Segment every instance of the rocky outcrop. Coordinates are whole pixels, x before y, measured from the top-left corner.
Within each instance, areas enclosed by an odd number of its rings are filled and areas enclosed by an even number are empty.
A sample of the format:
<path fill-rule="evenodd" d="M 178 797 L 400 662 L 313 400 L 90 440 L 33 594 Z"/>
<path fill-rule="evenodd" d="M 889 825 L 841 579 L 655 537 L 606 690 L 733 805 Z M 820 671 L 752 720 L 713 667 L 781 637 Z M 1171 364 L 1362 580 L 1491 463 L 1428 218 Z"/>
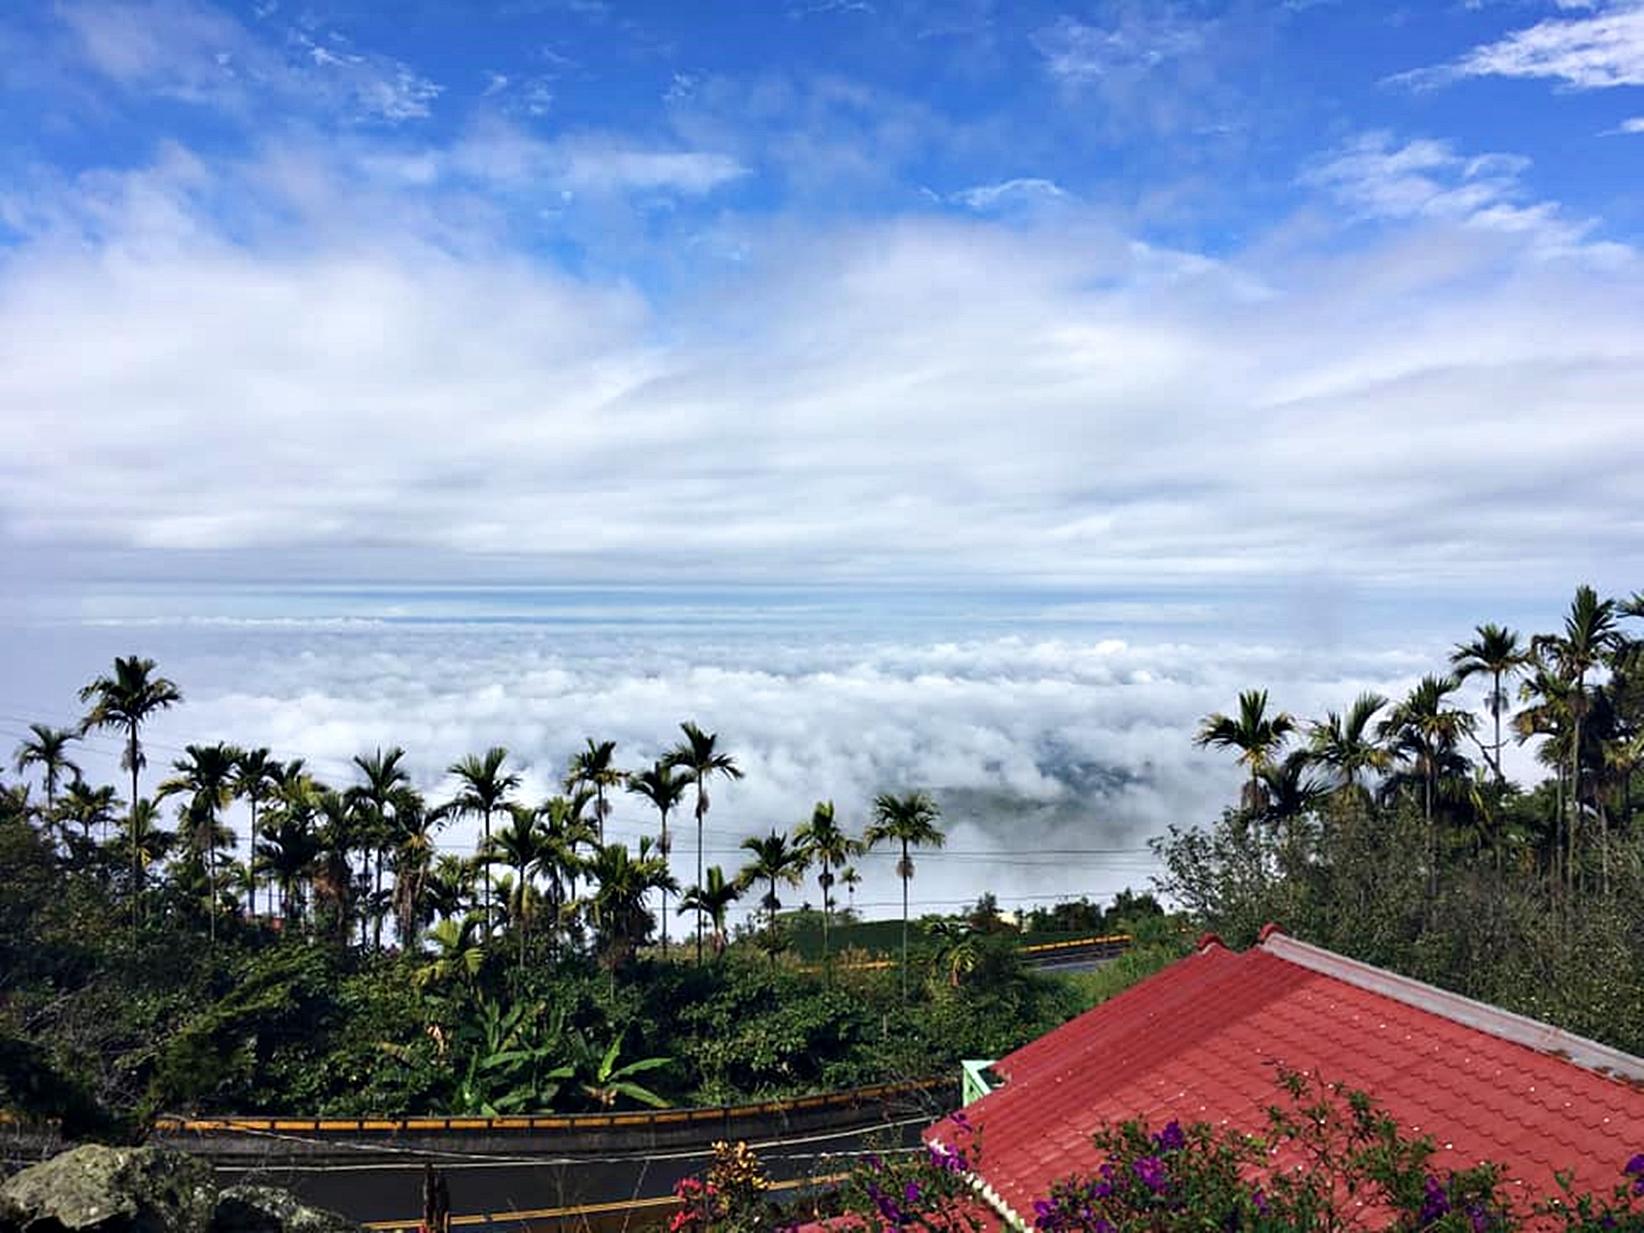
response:
<path fill-rule="evenodd" d="M 269 1187 L 235 1186 L 218 1191 L 209 1165 L 175 1149 L 86 1145 L 22 1171 L 0 1185 L 0 1233 L 358 1233 L 358 1227 L 341 1216 L 305 1205 L 287 1192 Z"/>
<path fill-rule="evenodd" d="M 275 1187 L 242 1185 L 227 1188 L 219 1193 L 212 1221 L 211 1233 L 358 1233 L 358 1226 L 344 1217 L 328 1210 L 307 1206 L 289 1192 Z"/>

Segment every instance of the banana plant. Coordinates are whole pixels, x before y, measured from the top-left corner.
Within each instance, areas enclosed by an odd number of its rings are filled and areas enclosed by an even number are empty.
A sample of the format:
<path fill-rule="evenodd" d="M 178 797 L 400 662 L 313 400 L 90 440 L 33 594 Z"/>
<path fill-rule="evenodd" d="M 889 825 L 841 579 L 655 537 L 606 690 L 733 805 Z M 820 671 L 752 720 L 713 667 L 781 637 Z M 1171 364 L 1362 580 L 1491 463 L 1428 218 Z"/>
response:
<path fill-rule="evenodd" d="M 652 1057 L 618 1065 L 625 1034 L 619 1032 L 601 1056 L 586 1038 L 579 1035 L 574 1038 L 579 1055 L 577 1069 L 585 1076 L 578 1082 L 582 1092 L 602 1109 L 608 1109 L 624 1098 L 656 1108 L 667 1107 L 668 1101 L 635 1080 L 636 1076 L 670 1066 L 673 1059 L 665 1057 Z"/>

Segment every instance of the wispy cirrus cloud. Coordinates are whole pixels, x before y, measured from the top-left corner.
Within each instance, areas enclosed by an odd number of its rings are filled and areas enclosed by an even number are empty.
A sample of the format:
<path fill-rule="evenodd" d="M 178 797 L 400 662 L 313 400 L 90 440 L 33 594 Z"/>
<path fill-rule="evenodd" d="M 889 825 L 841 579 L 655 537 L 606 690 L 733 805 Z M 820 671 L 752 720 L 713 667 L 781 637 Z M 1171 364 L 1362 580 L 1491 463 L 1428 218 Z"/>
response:
<path fill-rule="evenodd" d="M 1398 74 L 1389 80 L 1419 88 L 1441 86 L 1463 78 L 1496 77 L 1552 80 L 1569 89 L 1588 90 L 1644 85 L 1644 5 L 1635 0 L 1593 0 L 1589 3 L 1561 3 L 1558 7 L 1581 15 L 1552 17 L 1471 50 L 1451 63 Z"/>
<path fill-rule="evenodd" d="M 1312 166 L 1303 175 L 1304 183 L 1321 187 L 1368 218 L 1440 222 L 1529 238 L 1540 252 L 1565 254 L 1581 251 L 1597 259 L 1630 259 L 1630 250 L 1604 242 L 1589 243 L 1597 221 L 1571 218 L 1556 201 L 1536 200 L 1523 180 L 1529 160 L 1509 154 L 1462 155 L 1447 141 L 1419 138 L 1401 142 L 1388 132 L 1362 134 Z"/>
<path fill-rule="evenodd" d="M 223 10 L 194 0 L 70 0 L 56 10 L 84 65 L 128 91 L 246 112 L 271 99 L 283 106 L 328 113 L 348 120 L 393 124 L 426 117 L 443 87 L 399 60 L 355 47 L 339 33 L 300 26 L 249 26 Z M 276 14 L 270 9 L 262 20 L 271 22 Z"/>
<path fill-rule="evenodd" d="M 1043 178 L 1025 177 L 972 186 L 951 194 L 953 200 L 975 211 L 984 212 L 1015 206 L 1032 206 L 1065 200 L 1069 195 L 1055 181 Z"/>

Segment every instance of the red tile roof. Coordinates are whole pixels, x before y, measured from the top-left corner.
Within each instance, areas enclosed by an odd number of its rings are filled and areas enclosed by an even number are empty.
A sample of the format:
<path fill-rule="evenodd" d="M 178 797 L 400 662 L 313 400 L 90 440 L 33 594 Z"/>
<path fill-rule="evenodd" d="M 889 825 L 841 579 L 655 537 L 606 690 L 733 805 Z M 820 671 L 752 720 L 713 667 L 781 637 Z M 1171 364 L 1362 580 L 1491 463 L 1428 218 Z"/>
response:
<path fill-rule="evenodd" d="M 1609 1191 L 1630 1155 L 1644 1149 L 1644 1061 L 1550 1027 L 1295 941 L 1269 928 L 1258 947 L 1236 954 L 1210 936 L 1196 953 L 994 1064 L 1008 1082 L 966 1110 L 983 1135 L 980 1178 L 995 1200 L 1031 1225 L 1033 1199 L 1047 1195 L 1054 1180 L 1100 1166 L 1090 1133 L 1099 1125 L 1140 1116 L 1157 1125 L 1173 1117 L 1262 1131 L 1267 1106 L 1278 1101 L 1276 1065 L 1311 1072 L 1368 1092 L 1411 1133 L 1433 1137 L 1444 1169 L 1496 1160 L 1528 1202 L 1555 1193 L 1554 1169 L 1572 1170 L 1577 1190 Z M 939 1122 L 926 1136 L 951 1140 L 951 1127 Z"/>

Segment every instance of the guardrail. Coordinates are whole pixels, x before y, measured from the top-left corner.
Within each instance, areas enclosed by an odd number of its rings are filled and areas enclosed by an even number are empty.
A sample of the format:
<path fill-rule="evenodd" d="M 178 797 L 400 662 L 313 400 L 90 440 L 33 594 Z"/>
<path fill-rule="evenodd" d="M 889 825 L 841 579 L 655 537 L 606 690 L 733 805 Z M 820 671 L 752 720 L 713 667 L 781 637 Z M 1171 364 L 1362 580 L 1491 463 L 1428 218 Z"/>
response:
<path fill-rule="evenodd" d="M 159 1117 L 152 1126 L 160 1134 L 210 1134 L 278 1133 L 311 1135 L 362 1134 L 420 1135 L 459 1132 L 552 1132 L 573 1134 L 631 1127 L 687 1127 L 813 1111 L 843 1109 L 928 1093 L 953 1085 L 950 1078 L 929 1079 L 874 1085 L 809 1096 L 743 1104 L 647 1110 L 602 1114 L 529 1115 L 493 1117 L 449 1116 L 393 1119 L 371 1118 L 315 1118 L 228 1116 L 203 1118 Z"/>

